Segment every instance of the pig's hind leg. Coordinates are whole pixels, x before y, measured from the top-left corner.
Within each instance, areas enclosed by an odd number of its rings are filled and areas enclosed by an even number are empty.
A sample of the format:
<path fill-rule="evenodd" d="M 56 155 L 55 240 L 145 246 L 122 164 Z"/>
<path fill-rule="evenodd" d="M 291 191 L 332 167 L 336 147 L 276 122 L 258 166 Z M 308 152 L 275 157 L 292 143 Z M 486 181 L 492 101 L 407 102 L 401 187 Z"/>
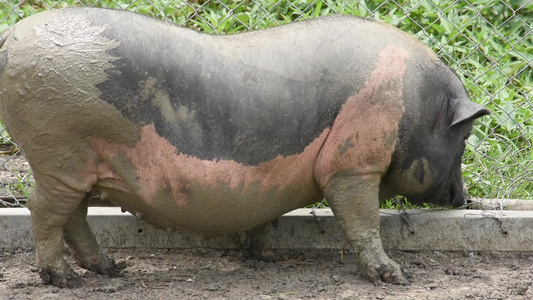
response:
<path fill-rule="evenodd" d="M 71 268 L 64 259 L 64 238 L 63 240 L 64 227 L 71 215 L 76 209 L 83 197 L 83 193 L 64 192 L 66 189 L 52 191 L 44 187 L 49 187 L 49 185 L 41 183 L 38 179 L 40 178 L 39 174 L 35 173 L 36 183 L 32 193 L 28 200 L 28 207 L 31 212 L 35 249 L 35 253 L 40 276 L 45 284 L 52 284 L 59 287 L 78 287 L 82 283 L 80 279 Z"/>
<path fill-rule="evenodd" d="M 95 237 L 86 219 L 90 194 L 86 194 L 85 196 L 73 213 L 72 213 L 64 226 L 64 240 L 71 250 L 77 264 L 81 267 L 100 274 L 104 274 L 113 277 L 117 277 L 120 273 L 120 268 L 115 264 L 114 260 L 108 258 L 99 248 Z"/>
<path fill-rule="evenodd" d="M 45 284 L 50 284 L 60 287 L 67 287 L 71 288 L 79 286 L 83 283 L 63 258 L 65 241 L 71 250 L 75 260 L 82 267 L 103 274 L 118 277 L 120 270 L 113 261 L 109 259 L 99 250 L 95 237 L 90 229 L 86 219 L 89 198 L 86 191 L 90 189 L 90 184 L 72 176 L 59 177 L 59 176 L 44 175 L 34 168 L 34 175 L 36 179 L 36 185 L 28 201 L 28 207 L 31 211 L 35 248 L 35 253 L 40 276 Z"/>

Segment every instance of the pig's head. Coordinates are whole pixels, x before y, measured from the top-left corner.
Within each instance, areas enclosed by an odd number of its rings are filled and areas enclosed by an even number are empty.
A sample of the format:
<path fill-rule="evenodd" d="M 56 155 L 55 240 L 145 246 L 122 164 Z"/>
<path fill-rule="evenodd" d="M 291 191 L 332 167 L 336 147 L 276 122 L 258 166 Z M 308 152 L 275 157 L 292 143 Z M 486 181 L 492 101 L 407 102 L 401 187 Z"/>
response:
<path fill-rule="evenodd" d="M 467 196 L 462 177 L 461 162 L 465 147 L 465 142 L 470 134 L 475 119 L 490 113 L 488 109 L 470 100 L 457 76 L 447 69 L 440 73 L 440 77 L 429 76 L 423 88 L 408 94 L 413 97 L 410 102 L 406 103 L 406 114 L 400 123 L 399 138 L 393 157 L 393 162 L 388 173 L 384 178 L 382 188 L 389 195 L 398 194 L 406 196 L 410 203 L 419 204 L 426 202 L 444 206 L 461 207 L 466 201 Z"/>

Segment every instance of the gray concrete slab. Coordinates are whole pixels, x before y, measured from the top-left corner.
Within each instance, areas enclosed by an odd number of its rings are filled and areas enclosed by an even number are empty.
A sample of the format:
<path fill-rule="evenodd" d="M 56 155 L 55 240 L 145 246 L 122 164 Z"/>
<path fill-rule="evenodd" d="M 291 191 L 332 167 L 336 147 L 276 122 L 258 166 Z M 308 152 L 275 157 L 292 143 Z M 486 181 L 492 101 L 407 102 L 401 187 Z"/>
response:
<path fill-rule="evenodd" d="M 527 211 L 436 210 L 408 210 L 408 224 L 396 210 L 381 210 L 381 232 L 385 249 L 404 250 L 480 251 L 533 251 L 533 212 Z M 102 247 L 130 248 L 134 247 L 145 248 L 207 248 L 230 249 L 241 248 L 240 234 L 213 237 L 177 232 L 170 234 L 165 231 L 159 230 L 127 213 L 122 213 L 118 207 L 90 207 L 88 221 Z M 267 246 L 274 249 L 330 248 L 337 249 L 349 247 L 330 209 L 315 210 L 315 216 L 310 209 L 298 209 L 283 216 L 267 227 Z M 29 211 L 24 208 L 0 209 L 0 248 L 32 247 L 31 221 Z"/>

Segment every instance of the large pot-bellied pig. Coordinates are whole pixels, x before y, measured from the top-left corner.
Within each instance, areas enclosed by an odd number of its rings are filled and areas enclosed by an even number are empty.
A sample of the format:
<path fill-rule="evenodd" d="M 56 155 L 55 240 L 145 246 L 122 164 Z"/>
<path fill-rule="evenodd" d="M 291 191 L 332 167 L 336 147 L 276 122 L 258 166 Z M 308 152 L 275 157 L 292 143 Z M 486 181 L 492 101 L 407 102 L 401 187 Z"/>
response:
<path fill-rule="evenodd" d="M 37 264 L 44 282 L 67 287 L 80 285 L 80 280 L 63 258 L 64 240 L 81 267 L 115 277 L 121 270 L 100 251 L 86 220 L 88 197 L 99 195 L 160 228 L 190 231 L 205 234 L 226 234 L 253 228 L 296 208 L 308 205 L 326 197 L 348 240 L 358 254 L 361 269 L 375 282 L 408 283 L 398 264 L 391 260 L 383 250 L 380 234 L 379 201 L 401 193 L 414 203 L 425 201 L 443 205 L 462 206 L 465 200 L 461 175 L 461 157 L 474 120 L 490 111 L 470 100 L 457 76 L 426 46 L 391 26 L 358 17 L 340 16 L 326 17 L 267 30 L 224 36 L 204 34 L 129 12 L 89 8 L 46 11 L 22 20 L 2 37 L 0 52 L 0 116 L 30 163 L 36 182 L 28 204 L 32 216 Z"/>

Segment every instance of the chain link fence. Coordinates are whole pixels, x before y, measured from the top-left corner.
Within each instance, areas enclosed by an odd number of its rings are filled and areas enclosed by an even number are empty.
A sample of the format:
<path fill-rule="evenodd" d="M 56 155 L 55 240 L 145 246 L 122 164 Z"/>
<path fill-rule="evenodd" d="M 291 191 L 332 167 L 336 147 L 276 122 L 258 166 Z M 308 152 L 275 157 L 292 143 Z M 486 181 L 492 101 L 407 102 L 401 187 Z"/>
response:
<path fill-rule="evenodd" d="M 241 1 L 163 0 L 66 0 L 62 1 L 44 0 L 0 0 L 0 31 L 4 31 L 18 21 L 40 11 L 73 6 L 93 6 L 134 11 L 183 26 L 213 34 L 232 34 L 244 31 L 261 29 L 331 14 L 348 14 L 378 19 L 398 27 L 426 43 L 461 77 L 473 100 L 490 108 L 494 113 L 479 120 L 467 142 L 463 167 L 465 180 L 471 196 L 482 198 L 513 199 L 533 199 L 533 28 L 533 0 L 481 1 L 425 0 L 351 1 L 311 0 L 278 1 L 272 0 L 245 0 Z M 0 206 L 22 206 L 33 182 L 30 168 L 2 125 L 0 129 Z"/>

